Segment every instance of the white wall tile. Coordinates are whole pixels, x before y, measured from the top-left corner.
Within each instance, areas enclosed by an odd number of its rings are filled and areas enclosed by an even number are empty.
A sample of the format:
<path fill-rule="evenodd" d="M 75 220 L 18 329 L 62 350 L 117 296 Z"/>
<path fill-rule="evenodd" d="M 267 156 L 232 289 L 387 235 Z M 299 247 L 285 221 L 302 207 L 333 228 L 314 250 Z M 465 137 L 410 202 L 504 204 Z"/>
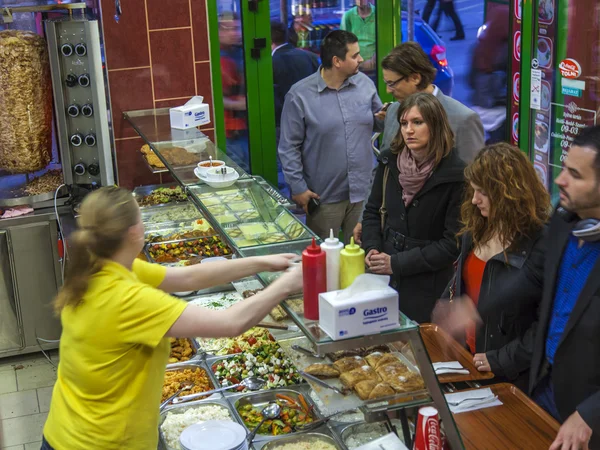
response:
<path fill-rule="evenodd" d="M 25 450 L 40 450 L 42 443 L 42 441 L 38 441 L 40 442 L 28 443 L 30 444 L 25 444 L 24 449 Z"/>

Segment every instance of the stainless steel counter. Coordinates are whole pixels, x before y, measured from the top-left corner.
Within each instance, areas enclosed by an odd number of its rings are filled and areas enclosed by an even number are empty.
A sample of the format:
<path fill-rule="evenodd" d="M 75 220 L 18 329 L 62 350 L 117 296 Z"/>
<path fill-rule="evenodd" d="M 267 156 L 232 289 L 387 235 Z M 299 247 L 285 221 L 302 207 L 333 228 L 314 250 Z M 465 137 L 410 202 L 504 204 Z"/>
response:
<path fill-rule="evenodd" d="M 25 216 L 0 220 L 0 358 L 39 351 L 38 338 L 46 340 L 58 340 L 61 332 L 60 322 L 52 310 L 51 303 L 62 283 L 61 272 L 61 264 L 58 251 L 58 227 L 53 208 L 45 208 Z M 70 208 L 60 207 L 59 214 L 71 217 Z M 40 342 L 44 349 L 56 348 L 58 344 L 48 344 Z"/>

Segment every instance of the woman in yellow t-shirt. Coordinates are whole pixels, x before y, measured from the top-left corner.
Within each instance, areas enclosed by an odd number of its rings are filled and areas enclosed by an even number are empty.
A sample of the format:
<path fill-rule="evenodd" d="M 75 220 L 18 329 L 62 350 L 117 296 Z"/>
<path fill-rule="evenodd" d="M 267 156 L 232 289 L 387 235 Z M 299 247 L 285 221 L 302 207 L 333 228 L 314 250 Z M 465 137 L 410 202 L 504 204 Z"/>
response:
<path fill-rule="evenodd" d="M 215 311 L 192 305 L 171 296 L 167 292 L 192 291 L 236 280 L 262 271 L 281 271 L 287 269 L 294 255 L 288 254 L 240 259 L 180 268 L 168 268 L 135 259 L 144 246 L 144 229 L 138 205 L 129 191 L 115 187 L 104 187 L 88 195 L 82 204 L 79 228 L 69 239 L 69 265 L 65 283 L 54 303 L 60 315 L 63 329 L 60 344 L 60 362 L 49 414 L 44 430 L 43 450 L 86 450 L 93 448 L 108 450 L 145 450 L 157 448 L 159 411 L 163 379 L 170 348 L 168 337 L 234 337 L 249 329 L 267 315 L 270 310 L 289 295 L 302 289 L 302 278 L 300 269 L 289 270 L 268 287 L 250 299 L 242 301 L 223 311 Z"/>

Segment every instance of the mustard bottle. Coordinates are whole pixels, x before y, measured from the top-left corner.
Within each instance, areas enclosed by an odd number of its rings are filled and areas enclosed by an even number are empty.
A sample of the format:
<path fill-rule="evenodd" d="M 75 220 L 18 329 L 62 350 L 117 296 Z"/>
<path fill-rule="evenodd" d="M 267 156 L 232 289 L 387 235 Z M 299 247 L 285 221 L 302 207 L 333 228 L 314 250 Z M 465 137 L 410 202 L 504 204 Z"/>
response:
<path fill-rule="evenodd" d="M 354 243 L 354 240 L 352 236 L 350 244 L 346 245 L 342 251 L 341 249 L 340 260 L 340 288 L 344 289 L 351 285 L 357 276 L 365 273 L 365 251 L 358 245 Z"/>

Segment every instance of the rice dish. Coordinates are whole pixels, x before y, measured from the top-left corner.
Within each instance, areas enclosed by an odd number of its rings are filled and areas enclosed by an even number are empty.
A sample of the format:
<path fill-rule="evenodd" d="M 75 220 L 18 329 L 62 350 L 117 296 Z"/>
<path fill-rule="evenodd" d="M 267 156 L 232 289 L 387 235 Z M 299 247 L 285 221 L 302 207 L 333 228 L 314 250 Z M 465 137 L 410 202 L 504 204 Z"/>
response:
<path fill-rule="evenodd" d="M 161 429 L 166 445 L 171 449 L 179 449 L 179 438 L 184 429 L 191 425 L 205 421 L 212 420 L 218 420 L 233 421 L 230 413 L 228 409 L 219 405 L 204 405 L 196 407 L 191 407 L 182 413 L 168 412 L 164 421 L 161 425 Z"/>
<path fill-rule="evenodd" d="M 357 448 L 383 436 L 389 433 L 384 422 L 379 422 L 377 423 L 370 423 L 355 425 L 348 429 L 344 433 L 344 444 L 351 450 Z M 396 427 L 399 439 L 403 440 L 402 426 L 400 420 L 391 420 L 392 424 Z"/>
<path fill-rule="evenodd" d="M 331 444 L 321 440 L 317 439 L 308 439 L 304 441 L 297 441 L 297 442 L 279 445 L 272 447 L 273 450 L 337 450 L 337 447 Z"/>

